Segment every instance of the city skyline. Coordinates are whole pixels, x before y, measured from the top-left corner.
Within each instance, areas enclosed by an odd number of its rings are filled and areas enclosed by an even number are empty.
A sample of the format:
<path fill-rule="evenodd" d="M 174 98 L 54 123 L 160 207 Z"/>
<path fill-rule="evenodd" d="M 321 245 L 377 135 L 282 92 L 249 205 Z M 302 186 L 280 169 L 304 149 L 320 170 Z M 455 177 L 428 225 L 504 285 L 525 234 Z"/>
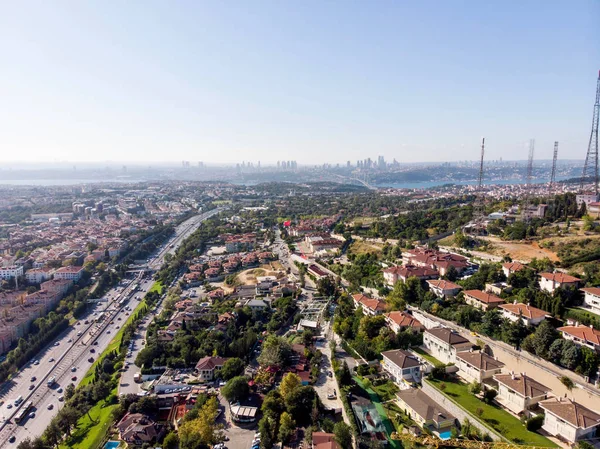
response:
<path fill-rule="evenodd" d="M 536 138 L 536 159 L 551 160 L 554 140 L 560 142 L 559 159 L 585 159 L 600 50 L 593 19 L 600 14 L 600 4 L 581 0 L 575 5 L 550 4 L 542 10 L 532 2 L 498 6 L 479 4 L 460 7 L 439 2 L 417 5 L 381 4 L 377 10 L 357 3 L 282 5 L 260 2 L 251 8 L 243 3 L 223 5 L 180 2 L 181 8 L 131 3 L 118 8 L 111 4 L 43 5 L 29 11 L 14 3 L 0 21 L 0 47 L 10 62 L 0 76 L 0 92 L 5 106 L 0 112 L 0 159 L 3 163 L 70 161 L 156 164 L 166 161 L 202 161 L 208 164 L 234 164 L 243 160 L 271 164 L 279 160 L 295 160 L 300 165 L 347 162 L 380 155 L 406 163 L 478 160 L 480 136 L 486 136 L 486 160 L 524 160 L 529 139 Z"/>

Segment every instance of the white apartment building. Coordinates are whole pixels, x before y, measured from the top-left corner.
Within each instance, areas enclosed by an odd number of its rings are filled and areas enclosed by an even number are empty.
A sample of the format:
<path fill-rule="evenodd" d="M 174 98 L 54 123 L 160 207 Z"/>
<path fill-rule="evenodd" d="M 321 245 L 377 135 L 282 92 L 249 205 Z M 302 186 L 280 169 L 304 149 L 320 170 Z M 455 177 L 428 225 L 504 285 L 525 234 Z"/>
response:
<path fill-rule="evenodd" d="M 540 402 L 539 405 L 545 412 L 545 418 L 542 428 L 551 435 L 562 438 L 571 443 L 575 443 L 578 441 L 597 437 L 600 424 L 600 414 L 597 413 L 567 398 L 561 398 L 559 397 Z"/>
<path fill-rule="evenodd" d="M 469 351 L 472 347 L 472 343 L 461 335 L 449 329 L 440 327 L 425 330 L 423 338 L 423 345 L 428 349 L 432 356 L 444 363 L 456 363 L 456 353 L 463 351 Z"/>
<path fill-rule="evenodd" d="M 23 267 L 24 266 L 18 266 L 14 265 L 12 266 L 4 267 L 0 267 L 0 279 L 6 280 L 11 279 L 22 276 L 24 272 Z"/>
<path fill-rule="evenodd" d="M 499 388 L 496 400 L 513 412 L 518 414 L 532 408 L 541 401 L 545 400 L 550 389 L 523 373 L 517 374 L 512 373 L 508 374 L 503 374 L 492 376 L 498 382 Z"/>
<path fill-rule="evenodd" d="M 43 282 L 51 279 L 53 274 L 53 270 L 49 268 L 39 268 L 35 269 L 31 269 L 25 272 L 25 277 L 28 283 L 35 284 L 40 284 Z"/>
<path fill-rule="evenodd" d="M 58 279 L 69 280 L 76 282 L 80 280 L 83 273 L 83 268 L 76 266 L 70 266 L 66 267 L 62 267 L 57 270 L 54 274 L 54 279 Z"/>
<path fill-rule="evenodd" d="M 563 287 L 578 287 L 581 279 L 562 273 L 557 272 L 555 273 L 549 273 L 540 273 L 540 289 L 547 292 L 552 293 L 557 289 Z"/>
<path fill-rule="evenodd" d="M 397 384 L 404 384 L 408 386 L 421 381 L 421 365 L 418 359 L 408 351 L 399 349 L 382 352 L 381 354 L 383 357 L 381 364 L 384 369 L 390 376 L 391 380 Z"/>
<path fill-rule="evenodd" d="M 592 312 L 600 315 L 600 288 L 596 287 L 590 288 L 584 288 L 580 290 L 584 292 L 584 306 L 589 308 Z"/>

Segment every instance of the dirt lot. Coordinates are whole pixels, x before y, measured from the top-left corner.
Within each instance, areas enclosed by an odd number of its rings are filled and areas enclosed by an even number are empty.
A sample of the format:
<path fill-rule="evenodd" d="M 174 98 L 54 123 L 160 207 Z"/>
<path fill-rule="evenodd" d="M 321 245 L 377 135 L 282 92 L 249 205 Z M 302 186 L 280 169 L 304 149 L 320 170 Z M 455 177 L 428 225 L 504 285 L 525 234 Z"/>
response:
<path fill-rule="evenodd" d="M 378 253 L 382 251 L 383 245 L 378 243 L 359 240 L 355 240 L 350 247 L 351 252 L 355 254 Z"/>
<path fill-rule="evenodd" d="M 493 247 L 489 252 L 494 255 L 501 256 L 508 254 L 513 260 L 517 260 L 527 262 L 534 258 L 540 259 L 543 258 L 548 258 L 553 261 L 557 261 L 559 259 L 556 253 L 546 248 L 541 248 L 537 242 L 528 242 L 506 241 L 501 240 L 500 238 L 490 236 L 482 238 L 491 243 L 492 243 Z"/>
<path fill-rule="evenodd" d="M 284 271 L 277 268 L 282 265 L 278 262 L 274 262 L 268 265 L 264 265 L 259 268 L 255 268 L 243 271 L 237 274 L 237 280 L 240 285 L 256 285 L 257 281 L 256 278 L 263 276 L 274 276 L 280 278 L 285 275 Z"/>

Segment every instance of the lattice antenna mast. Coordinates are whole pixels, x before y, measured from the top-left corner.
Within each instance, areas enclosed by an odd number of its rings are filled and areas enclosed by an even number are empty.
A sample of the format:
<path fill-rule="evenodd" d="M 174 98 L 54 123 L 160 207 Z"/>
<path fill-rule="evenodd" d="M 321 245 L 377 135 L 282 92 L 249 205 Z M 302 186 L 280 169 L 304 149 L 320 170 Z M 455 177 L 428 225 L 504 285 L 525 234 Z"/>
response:
<path fill-rule="evenodd" d="M 556 180 L 556 167 L 557 163 L 558 147 L 559 142 L 555 140 L 554 144 L 553 161 L 550 180 L 550 192 L 552 192 L 552 190 L 555 186 Z"/>
<path fill-rule="evenodd" d="M 482 188 L 483 178 L 484 163 L 485 145 L 485 137 L 482 138 L 481 151 L 481 155 L 479 172 L 478 183 L 478 192 L 481 192 Z"/>
<path fill-rule="evenodd" d="M 534 154 L 535 140 L 530 138 L 529 147 L 528 163 L 527 168 L 527 179 L 526 181 L 528 190 L 531 184 L 533 171 L 533 160 Z"/>
<path fill-rule="evenodd" d="M 593 113 L 592 126 L 586 157 L 581 180 L 580 189 L 583 193 L 583 186 L 586 178 L 593 176 L 594 186 L 594 194 L 598 195 L 599 170 L 598 161 L 598 149 L 599 145 L 598 140 L 598 134 L 600 111 L 600 70 L 599 72 Z"/>

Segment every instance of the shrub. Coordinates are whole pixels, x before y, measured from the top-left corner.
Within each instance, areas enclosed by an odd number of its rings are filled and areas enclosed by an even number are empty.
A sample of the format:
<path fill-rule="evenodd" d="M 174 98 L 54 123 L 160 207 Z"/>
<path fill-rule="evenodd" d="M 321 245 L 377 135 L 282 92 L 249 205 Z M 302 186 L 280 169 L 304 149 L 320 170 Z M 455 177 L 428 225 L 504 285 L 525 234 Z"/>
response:
<path fill-rule="evenodd" d="M 536 431 L 541 428 L 544 422 L 544 414 L 534 416 L 526 421 L 526 426 L 527 430 L 532 431 Z"/>

